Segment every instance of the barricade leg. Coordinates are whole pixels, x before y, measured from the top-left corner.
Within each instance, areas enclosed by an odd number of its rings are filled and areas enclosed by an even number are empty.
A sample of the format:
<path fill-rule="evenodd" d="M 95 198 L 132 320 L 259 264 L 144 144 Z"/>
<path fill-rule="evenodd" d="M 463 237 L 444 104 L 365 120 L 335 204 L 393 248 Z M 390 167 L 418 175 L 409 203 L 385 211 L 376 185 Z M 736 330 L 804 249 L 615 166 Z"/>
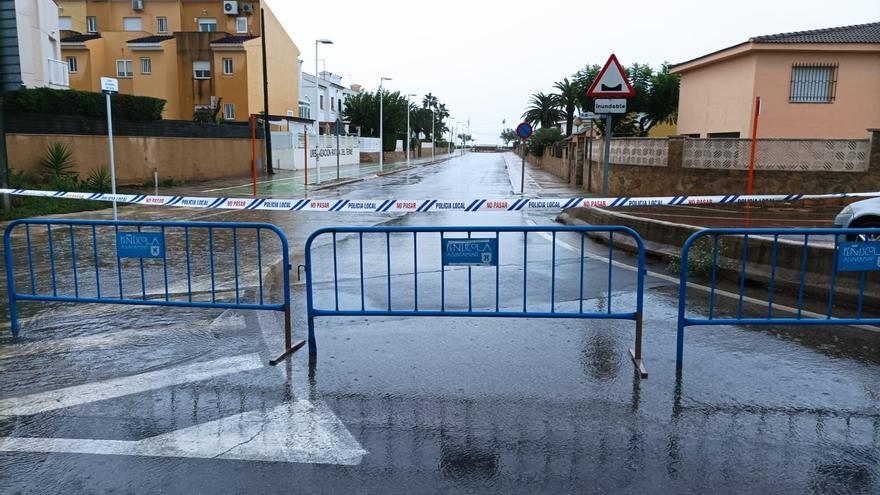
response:
<path fill-rule="evenodd" d="M 314 330 L 314 318 L 311 314 L 308 317 L 308 339 L 309 355 L 316 355 L 317 353 L 316 342 Z"/>
<path fill-rule="evenodd" d="M 683 360 L 683 352 L 684 330 L 684 324 L 683 317 L 681 314 L 678 321 L 677 336 L 676 363 L 676 367 L 679 372 L 682 368 Z"/>
<path fill-rule="evenodd" d="M 11 326 L 11 330 L 13 337 L 17 337 L 19 332 L 19 328 L 17 316 L 17 311 L 15 293 L 15 282 L 13 276 L 13 271 L 12 252 L 9 239 L 9 228 L 7 228 L 4 241 L 5 245 L 5 260 L 7 280 L 7 287 Z"/>
<path fill-rule="evenodd" d="M 305 341 L 303 340 L 293 344 L 292 335 L 292 328 L 290 304 L 285 304 L 284 310 L 285 326 L 285 352 L 277 358 L 269 361 L 270 366 L 274 366 L 288 357 L 305 345 Z"/>
<path fill-rule="evenodd" d="M 647 378 L 648 374 L 642 360 L 642 339 L 643 333 L 642 329 L 643 325 L 643 320 L 642 313 L 638 312 L 636 315 L 636 320 L 635 341 L 634 348 L 630 350 L 631 357 L 641 378 Z"/>

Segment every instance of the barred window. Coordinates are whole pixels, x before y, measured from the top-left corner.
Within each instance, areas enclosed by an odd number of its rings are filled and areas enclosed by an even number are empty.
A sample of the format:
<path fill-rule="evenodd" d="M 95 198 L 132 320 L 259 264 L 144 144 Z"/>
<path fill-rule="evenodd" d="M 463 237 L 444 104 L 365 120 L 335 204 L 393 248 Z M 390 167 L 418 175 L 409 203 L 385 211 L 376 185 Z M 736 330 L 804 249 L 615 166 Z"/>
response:
<path fill-rule="evenodd" d="M 837 65 L 821 64 L 794 64 L 792 68 L 790 102 L 799 103 L 826 103 L 833 102 L 836 94 L 837 72 Z"/>

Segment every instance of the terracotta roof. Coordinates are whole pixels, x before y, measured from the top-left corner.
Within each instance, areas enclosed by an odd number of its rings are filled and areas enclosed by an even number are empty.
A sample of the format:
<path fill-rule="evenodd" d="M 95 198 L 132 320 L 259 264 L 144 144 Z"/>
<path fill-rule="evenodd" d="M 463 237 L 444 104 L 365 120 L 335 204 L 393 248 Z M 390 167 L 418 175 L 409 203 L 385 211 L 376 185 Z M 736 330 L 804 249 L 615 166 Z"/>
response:
<path fill-rule="evenodd" d="M 245 35 L 236 35 L 234 36 L 229 36 L 211 41 L 211 44 L 239 44 L 252 39 L 257 38 L 257 36 Z"/>
<path fill-rule="evenodd" d="M 128 41 L 127 43 L 144 44 L 149 44 L 160 43 L 174 38 L 173 36 L 167 35 L 153 35 L 134 39 Z"/>
<path fill-rule="evenodd" d="M 101 38 L 101 35 L 98 33 L 90 33 L 86 34 L 77 34 L 61 39 L 61 43 L 79 43 Z"/>
<path fill-rule="evenodd" d="M 749 40 L 756 43 L 880 43 L 880 22 L 811 30 L 767 35 L 754 37 Z"/>

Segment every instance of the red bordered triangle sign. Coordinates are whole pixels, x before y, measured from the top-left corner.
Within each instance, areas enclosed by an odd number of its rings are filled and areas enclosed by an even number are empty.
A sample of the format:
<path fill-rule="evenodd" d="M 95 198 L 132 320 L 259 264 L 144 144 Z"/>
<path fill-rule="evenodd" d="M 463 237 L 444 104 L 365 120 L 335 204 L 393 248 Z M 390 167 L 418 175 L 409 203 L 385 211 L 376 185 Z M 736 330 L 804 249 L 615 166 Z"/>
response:
<path fill-rule="evenodd" d="M 588 91 L 588 96 L 594 98 L 598 97 L 603 98 L 625 98 L 634 96 L 634 89 L 629 81 L 623 68 L 614 54 L 612 54 L 592 84 Z"/>

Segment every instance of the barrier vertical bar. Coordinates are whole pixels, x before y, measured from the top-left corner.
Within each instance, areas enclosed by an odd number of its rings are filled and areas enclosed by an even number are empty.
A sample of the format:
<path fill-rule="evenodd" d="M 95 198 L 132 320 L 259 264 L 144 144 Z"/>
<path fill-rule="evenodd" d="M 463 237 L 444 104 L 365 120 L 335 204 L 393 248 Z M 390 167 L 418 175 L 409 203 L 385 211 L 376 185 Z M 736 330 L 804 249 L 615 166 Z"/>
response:
<path fill-rule="evenodd" d="M 143 258 L 140 258 L 139 260 L 141 280 L 142 296 L 143 300 L 147 300 L 146 293 L 145 278 L 144 263 Z M 139 232 L 143 231 L 140 225 L 138 225 L 137 230 Z"/>
<path fill-rule="evenodd" d="M 679 281 L 679 297 L 677 331 L 676 354 L 676 367 L 679 374 L 682 368 L 683 362 L 684 329 L 686 324 L 686 320 L 685 316 L 689 265 L 688 267 L 689 251 L 695 237 L 691 236 L 685 243 L 682 248 L 681 255 Z"/>
<path fill-rule="evenodd" d="M 743 251 L 741 263 L 740 281 L 739 288 L 738 311 L 737 309 L 738 318 L 742 319 L 746 274 L 748 250 L 748 243 L 749 235 L 745 234 L 743 241 Z"/>
<path fill-rule="evenodd" d="M 775 280 L 777 263 L 778 253 L 778 242 L 779 236 L 777 233 L 774 238 L 771 260 L 771 270 L 768 294 L 768 318 L 772 318 L 772 312 L 775 293 Z"/>
<path fill-rule="evenodd" d="M 472 266 L 467 266 L 468 274 L 468 310 L 473 312 L 472 297 Z M 468 235 L 468 239 L 472 238 L 472 234 L 469 230 Z"/>
<path fill-rule="evenodd" d="M 609 231 L 609 248 L 608 271 L 608 281 L 607 304 L 607 312 L 609 315 L 612 311 L 612 290 L 613 286 L 612 282 L 613 272 L 613 239 L 614 231 Z"/>
<path fill-rule="evenodd" d="M 414 258 L 413 262 L 414 270 L 414 310 L 418 312 L 418 266 L 417 261 L 418 253 L 417 236 L 418 232 L 413 232 L 413 246 Z"/>
<path fill-rule="evenodd" d="M 161 226 L 161 230 L 163 246 L 163 257 L 163 277 L 164 285 L 165 301 L 169 301 L 170 299 L 168 284 L 167 254 L 167 246 L 165 234 L 166 231 L 164 226 Z"/>
<path fill-rule="evenodd" d="M 306 244 L 305 253 L 306 288 L 307 308 L 307 335 L 309 354 L 315 356 L 317 353 L 316 341 L 314 327 L 314 306 L 312 284 L 312 264 L 311 241 L 312 237 L 310 237 Z M 363 298 L 363 289 L 362 296 Z"/>
<path fill-rule="evenodd" d="M 804 234 L 804 241 L 802 253 L 802 262 L 800 276 L 798 301 L 797 318 L 801 320 L 804 301 L 805 281 L 805 277 L 807 266 L 808 248 L 809 234 Z"/>
<path fill-rule="evenodd" d="M 387 288 L 388 306 L 388 310 L 391 311 L 392 303 L 391 273 L 390 246 L 390 232 L 386 232 L 386 236 L 387 272 Z"/>
<path fill-rule="evenodd" d="M 634 362 L 642 378 L 647 378 L 648 374 L 643 365 L 642 360 L 642 352 L 643 330 L 644 280 L 646 273 L 645 262 L 645 248 L 642 240 L 636 235 L 634 238 L 638 247 L 638 262 L 637 285 L 636 319 L 635 338 L 635 348 L 633 354 Z"/>
<path fill-rule="evenodd" d="M 526 230 L 523 234 L 523 313 L 527 312 L 527 283 L 528 265 L 527 261 L 528 257 L 527 242 L 527 237 L 528 233 Z"/>
<path fill-rule="evenodd" d="M 51 228 L 51 224 L 47 224 L 47 230 L 49 250 L 50 262 L 51 278 L 53 297 L 57 295 L 57 290 L 55 269 L 55 265 L 54 246 Z"/>
<path fill-rule="evenodd" d="M 93 244 L 92 242 L 93 252 L 93 261 L 95 266 L 96 288 L 96 295 L 99 300 L 101 297 L 100 273 L 99 254 L 97 243 L 97 239 L 96 226 L 92 225 L 92 236 Z"/>
<path fill-rule="evenodd" d="M 364 270 L 363 243 L 363 232 L 359 232 L 359 248 L 360 280 L 360 286 L 361 308 L 362 311 L 365 310 L 365 293 Z"/>
<path fill-rule="evenodd" d="M 31 291 L 32 295 L 36 294 L 35 274 L 34 271 L 33 262 L 32 247 L 30 235 L 30 224 L 25 224 L 26 241 L 28 257 L 29 271 L 31 286 Z"/>
<path fill-rule="evenodd" d="M 441 267 L 441 311 L 445 311 L 445 267 L 442 260 L 442 252 L 440 261 Z M 441 249 L 442 248 L 444 236 L 444 232 L 440 231 Z"/>
<path fill-rule="evenodd" d="M 713 253 L 711 277 L 709 307 L 709 320 L 713 319 L 714 314 L 715 296 L 717 281 L 717 263 L 719 247 L 719 236 L 715 234 L 713 245 Z"/>
<path fill-rule="evenodd" d="M 337 237 L 336 232 L 332 232 L 332 237 L 333 266 L 334 286 L 334 292 L 335 306 L 337 312 L 339 309 L 339 298 L 338 275 L 337 246 Z"/>
<path fill-rule="evenodd" d="M 862 315 L 863 304 L 865 283 L 866 283 L 866 272 L 861 272 L 859 287 L 859 294 L 857 306 L 857 319 L 861 319 Z"/>
<path fill-rule="evenodd" d="M 124 296 L 121 258 L 119 257 L 118 250 L 118 237 L 119 231 L 117 223 L 114 227 L 114 246 L 116 254 L 119 296 L 120 300 L 124 299 Z"/>
<path fill-rule="evenodd" d="M 556 261 L 556 231 L 552 231 L 552 239 L 551 272 L 551 297 L 550 299 L 551 313 L 555 313 L 555 283 Z"/>
<path fill-rule="evenodd" d="M 240 303 L 239 278 L 239 271 L 238 250 L 237 233 L 237 229 L 233 227 L 232 231 L 233 235 L 233 247 L 234 269 L 235 296 L 236 304 Z"/>
<path fill-rule="evenodd" d="M 580 259 L 579 296 L 579 313 L 583 313 L 584 291 L 584 274 L 585 234 L 581 231 L 580 240 Z"/>
<path fill-rule="evenodd" d="M 184 227 L 185 242 L 186 260 L 187 279 L 188 297 L 188 301 L 192 302 L 193 297 L 192 288 L 191 263 L 190 252 L 190 246 L 189 227 Z"/>
<path fill-rule="evenodd" d="M 10 311 L 11 330 L 13 337 L 17 337 L 19 332 L 19 327 L 17 315 L 16 296 L 15 283 L 13 271 L 13 256 L 11 244 L 11 230 L 15 224 L 11 222 L 5 230 L 4 241 L 4 253 L 7 282 L 8 303 Z M 28 246 L 29 257 L 30 255 L 30 246 Z"/>
<path fill-rule="evenodd" d="M 258 266 L 259 299 L 261 306 L 264 302 L 263 278 L 262 261 L 262 256 L 261 233 L 261 228 L 257 228 L 256 231 L 257 248 Z"/>
<path fill-rule="evenodd" d="M 832 269 L 831 282 L 829 293 L 827 316 L 827 320 L 832 318 L 834 298 L 838 269 L 837 271 L 839 242 L 839 236 L 834 236 L 835 239 L 834 244 L 833 265 Z"/>
<path fill-rule="evenodd" d="M 210 262 L 211 284 L 211 291 L 212 303 L 216 303 L 216 293 L 215 276 L 214 253 L 213 228 L 209 227 L 208 231 L 209 237 L 209 256 Z"/>
<path fill-rule="evenodd" d="M 75 297 L 79 297 L 78 278 L 77 264 L 76 257 L 76 244 L 74 230 L 73 225 L 69 225 L 69 234 L 71 242 L 71 256 L 73 273 L 74 285 L 74 291 Z"/>
<path fill-rule="evenodd" d="M 500 245 L 501 247 L 500 238 L 500 231 L 496 231 L 496 242 L 498 246 L 498 259 L 496 261 L 496 272 L 495 276 L 496 280 L 495 296 L 495 300 L 496 312 L 500 312 L 500 252 L 501 252 Z"/>

